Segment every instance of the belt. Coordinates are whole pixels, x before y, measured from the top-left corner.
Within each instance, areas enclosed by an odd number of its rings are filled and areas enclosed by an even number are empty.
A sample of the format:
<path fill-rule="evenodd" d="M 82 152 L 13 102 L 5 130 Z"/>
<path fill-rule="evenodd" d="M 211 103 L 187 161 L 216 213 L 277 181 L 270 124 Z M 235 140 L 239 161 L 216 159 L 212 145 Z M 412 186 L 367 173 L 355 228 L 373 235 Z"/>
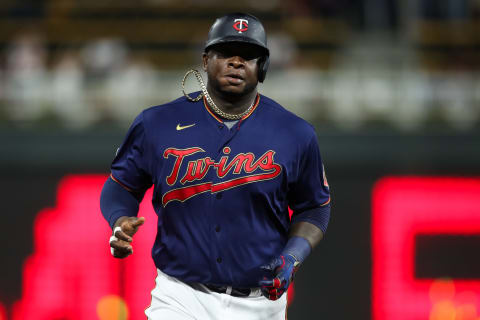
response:
<path fill-rule="evenodd" d="M 237 288 L 229 286 L 218 286 L 207 284 L 205 284 L 205 287 L 214 292 L 226 294 L 236 297 L 241 297 L 258 296 L 262 293 L 256 288 L 250 289 L 252 288 Z"/>

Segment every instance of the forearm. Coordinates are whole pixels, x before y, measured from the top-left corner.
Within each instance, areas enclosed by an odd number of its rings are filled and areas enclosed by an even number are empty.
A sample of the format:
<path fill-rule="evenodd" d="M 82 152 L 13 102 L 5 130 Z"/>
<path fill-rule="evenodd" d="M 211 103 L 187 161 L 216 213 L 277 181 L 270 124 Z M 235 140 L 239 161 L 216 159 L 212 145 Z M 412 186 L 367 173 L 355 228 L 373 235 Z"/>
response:
<path fill-rule="evenodd" d="M 112 228 L 112 229 L 120 223 L 124 219 L 135 216 L 137 215 L 141 198 L 127 190 L 109 177 L 103 187 L 100 199 L 100 207 L 104 217 Z"/>
<path fill-rule="evenodd" d="M 289 254 L 294 256 L 300 263 L 305 259 L 324 237 L 324 234 L 328 226 L 330 215 L 330 205 L 319 207 L 293 214 L 292 219 L 292 224 L 289 233 L 289 239 L 282 254 Z"/>
<path fill-rule="evenodd" d="M 292 226 L 289 233 L 289 238 L 295 237 L 295 236 L 304 238 L 308 241 L 312 249 L 316 247 L 323 238 L 324 234 L 322 230 L 314 224 L 307 222 L 302 222 L 294 223 Z"/>

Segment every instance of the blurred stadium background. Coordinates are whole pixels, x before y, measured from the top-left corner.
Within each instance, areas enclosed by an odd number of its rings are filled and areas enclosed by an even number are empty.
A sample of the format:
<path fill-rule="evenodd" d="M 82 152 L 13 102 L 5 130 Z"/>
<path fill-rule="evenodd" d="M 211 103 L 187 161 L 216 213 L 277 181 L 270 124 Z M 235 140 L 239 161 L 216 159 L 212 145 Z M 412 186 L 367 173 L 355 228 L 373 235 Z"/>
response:
<path fill-rule="evenodd" d="M 76 209 L 79 228 L 47 228 L 48 220 L 39 218 L 45 208 L 56 208 L 73 181 L 81 181 L 80 188 L 108 173 L 110 161 L 135 115 L 148 106 L 160 104 L 181 96 L 181 80 L 188 68 L 199 68 L 202 45 L 214 18 L 232 11 L 250 11 L 265 23 L 271 52 L 271 65 L 265 82 L 258 90 L 315 125 L 333 194 L 333 211 L 328 236 L 297 276 L 295 297 L 289 310 L 289 319 L 429 319 L 430 320 L 480 320 L 480 228 L 474 218 L 480 216 L 480 203 L 462 196 L 474 193 L 480 175 L 480 0 L 238 0 L 233 3 L 215 0 L 2 0 L 0 3 L 0 178 L 4 247 L 0 265 L 0 319 L 93 319 L 77 311 L 83 304 L 93 306 L 97 319 L 126 319 L 125 314 L 117 310 L 130 308 L 125 286 L 119 289 L 110 283 L 115 280 L 117 283 L 126 279 L 117 269 L 141 271 L 117 266 L 113 280 L 109 280 L 112 300 L 88 300 L 80 283 L 65 292 L 53 307 L 38 301 L 59 289 L 47 281 L 34 285 L 40 275 L 31 270 L 33 257 L 48 256 L 37 241 L 44 240 L 54 246 L 71 245 L 69 256 L 76 253 L 90 263 L 88 251 L 80 248 L 89 230 L 91 215 Z M 387 259 L 387 270 L 404 254 L 394 258 L 375 253 L 378 245 L 391 243 L 375 233 L 374 204 L 400 192 L 402 198 L 405 175 L 417 192 L 392 206 L 402 208 L 403 203 L 422 203 L 420 215 L 435 217 L 440 209 L 430 204 L 424 204 L 421 191 L 432 186 L 438 203 L 444 203 L 452 217 L 468 217 L 458 224 L 444 218 L 442 227 L 431 237 L 428 228 L 415 237 L 415 258 L 405 267 L 413 270 L 427 296 L 427 302 L 401 296 L 405 288 L 386 285 L 377 291 L 378 283 L 386 279 L 374 274 L 376 259 Z M 73 263 L 67 267 L 93 273 L 107 264 Z M 93 248 L 107 245 L 108 229 L 101 229 Z M 25 316 L 25 305 L 30 303 L 37 308 L 36 316 Z M 54 237 L 33 236 L 43 230 L 57 230 Z M 390 309 L 385 291 L 398 300 Z M 62 281 L 81 281 L 81 277 L 72 279 L 58 271 Z M 116 309 L 116 312 L 108 312 L 108 306 L 127 301 Z M 59 223 L 55 214 L 42 215 L 49 218 L 52 224 Z M 198 90 L 193 80 L 186 85 L 192 92 Z M 423 186 L 418 177 L 431 181 Z M 404 216 L 412 215 L 407 204 Z M 388 216 L 390 211 L 377 211 Z"/>

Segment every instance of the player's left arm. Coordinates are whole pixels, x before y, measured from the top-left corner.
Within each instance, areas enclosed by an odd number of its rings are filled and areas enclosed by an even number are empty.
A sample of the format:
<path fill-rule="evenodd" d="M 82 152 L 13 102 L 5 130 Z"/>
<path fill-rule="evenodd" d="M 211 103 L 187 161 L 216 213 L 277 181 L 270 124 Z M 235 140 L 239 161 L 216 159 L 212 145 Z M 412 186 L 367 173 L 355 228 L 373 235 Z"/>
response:
<path fill-rule="evenodd" d="M 268 273 L 259 283 L 262 289 L 262 293 L 270 300 L 277 300 L 286 292 L 299 267 L 323 238 L 327 228 L 330 217 L 330 192 L 315 135 L 312 135 L 308 144 L 305 145 L 304 151 L 300 160 L 300 169 L 289 193 L 289 206 L 293 211 L 288 241 L 281 253 L 268 264 L 261 267 Z"/>

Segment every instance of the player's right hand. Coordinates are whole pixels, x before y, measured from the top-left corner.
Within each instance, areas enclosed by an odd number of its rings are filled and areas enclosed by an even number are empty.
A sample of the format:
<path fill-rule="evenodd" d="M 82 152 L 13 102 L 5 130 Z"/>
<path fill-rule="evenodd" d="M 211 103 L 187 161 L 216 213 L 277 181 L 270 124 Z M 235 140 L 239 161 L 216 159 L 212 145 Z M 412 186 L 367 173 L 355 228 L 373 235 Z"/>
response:
<path fill-rule="evenodd" d="M 113 234 L 110 239 L 110 243 L 111 251 L 112 255 L 116 258 L 124 258 L 132 254 L 133 254 L 133 249 L 131 244 L 133 240 L 133 236 L 138 230 L 140 226 L 144 224 L 146 218 L 142 217 L 139 218 L 135 217 L 120 217 L 116 222 L 113 229 Z"/>

